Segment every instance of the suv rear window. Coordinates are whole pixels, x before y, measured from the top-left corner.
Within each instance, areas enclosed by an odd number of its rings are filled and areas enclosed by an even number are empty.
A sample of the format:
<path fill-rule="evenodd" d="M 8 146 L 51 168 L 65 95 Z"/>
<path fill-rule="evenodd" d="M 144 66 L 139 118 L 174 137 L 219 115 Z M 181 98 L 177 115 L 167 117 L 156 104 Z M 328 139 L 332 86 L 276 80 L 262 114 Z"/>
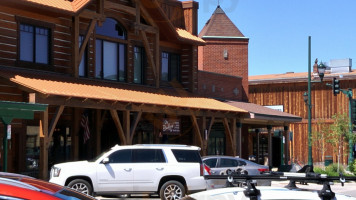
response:
<path fill-rule="evenodd" d="M 201 157 L 198 151 L 196 150 L 188 150 L 172 149 L 172 151 L 175 157 L 178 162 L 191 162 L 202 163 Z"/>

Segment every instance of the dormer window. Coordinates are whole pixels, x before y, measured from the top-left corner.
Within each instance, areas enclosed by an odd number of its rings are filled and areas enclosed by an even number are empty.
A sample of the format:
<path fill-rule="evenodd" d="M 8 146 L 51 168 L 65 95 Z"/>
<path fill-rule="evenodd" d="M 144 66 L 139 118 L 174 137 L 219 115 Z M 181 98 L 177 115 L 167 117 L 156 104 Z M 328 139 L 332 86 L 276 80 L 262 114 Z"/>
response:
<path fill-rule="evenodd" d="M 100 79 L 113 80 L 122 82 L 126 81 L 126 53 L 127 49 L 126 44 L 127 35 L 126 31 L 121 24 L 119 24 L 116 20 L 108 17 L 101 27 L 97 26 L 96 29 L 96 58 L 95 77 Z"/>

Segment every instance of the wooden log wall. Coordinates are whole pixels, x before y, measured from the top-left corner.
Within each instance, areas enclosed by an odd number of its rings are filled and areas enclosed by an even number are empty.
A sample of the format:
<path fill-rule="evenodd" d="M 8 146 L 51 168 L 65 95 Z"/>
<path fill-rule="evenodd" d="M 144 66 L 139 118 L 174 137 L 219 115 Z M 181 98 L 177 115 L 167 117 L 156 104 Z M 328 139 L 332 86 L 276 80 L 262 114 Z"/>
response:
<path fill-rule="evenodd" d="M 285 112 L 302 117 L 304 119 L 300 122 L 291 124 L 290 129 L 293 133 L 293 145 L 292 156 L 303 163 L 308 163 L 308 112 L 307 107 L 303 99 L 304 92 L 307 92 L 307 82 L 290 82 L 272 83 L 255 83 L 249 85 L 249 102 L 265 106 L 268 105 L 283 105 Z M 323 83 L 312 83 L 312 130 L 321 130 L 316 124 L 321 121 L 326 121 L 328 125 L 333 123 L 332 116 L 338 113 L 347 113 L 348 115 L 349 104 L 347 96 L 341 93 L 336 96 L 333 95 L 332 88 L 326 85 L 326 83 L 332 83 L 330 78 L 326 78 Z M 356 80 L 345 80 L 341 79 L 340 84 L 342 89 L 352 88 L 355 97 Z M 324 162 L 324 158 L 318 149 L 313 144 L 313 162 Z M 331 155 L 334 162 L 337 162 L 337 153 L 332 149 L 331 145 L 327 145 L 325 155 Z M 342 163 L 347 164 L 347 157 L 348 145 L 345 144 L 341 159 Z"/>

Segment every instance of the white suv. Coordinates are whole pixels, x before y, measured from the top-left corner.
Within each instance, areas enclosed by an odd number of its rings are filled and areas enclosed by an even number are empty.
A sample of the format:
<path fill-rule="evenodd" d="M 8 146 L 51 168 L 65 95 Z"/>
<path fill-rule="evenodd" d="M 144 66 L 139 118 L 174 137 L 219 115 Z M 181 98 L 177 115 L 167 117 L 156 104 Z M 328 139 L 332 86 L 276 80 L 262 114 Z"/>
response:
<path fill-rule="evenodd" d="M 180 199 L 186 194 L 206 189 L 206 182 L 204 178 L 204 167 L 199 153 L 200 149 L 199 147 L 183 145 L 153 145 L 141 145 L 115 146 L 108 151 L 103 153 L 93 160 L 87 161 L 68 162 L 54 165 L 51 170 L 50 177 L 50 182 L 70 187 L 87 194 L 104 195 L 133 194 L 159 194 L 162 199 Z"/>

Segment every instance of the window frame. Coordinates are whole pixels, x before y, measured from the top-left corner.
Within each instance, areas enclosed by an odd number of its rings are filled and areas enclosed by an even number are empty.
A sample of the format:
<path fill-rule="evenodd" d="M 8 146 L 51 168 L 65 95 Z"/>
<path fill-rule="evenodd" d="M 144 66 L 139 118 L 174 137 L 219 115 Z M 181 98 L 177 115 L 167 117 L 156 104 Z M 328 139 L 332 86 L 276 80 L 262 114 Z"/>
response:
<path fill-rule="evenodd" d="M 144 85 L 146 84 L 146 68 L 148 64 L 147 61 L 147 57 L 146 52 L 144 47 L 140 45 L 134 45 L 133 48 L 133 78 L 132 82 L 135 84 Z M 135 82 L 135 53 L 136 53 L 135 49 L 138 48 L 141 50 L 141 61 L 140 65 L 141 73 L 141 83 Z"/>
<path fill-rule="evenodd" d="M 160 77 L 160 81 L 165 82 L 169 82 L 174 81 L 181 82 L 182 77 L 181 76 L 181 54 L 174 52 L 170 51 L 166 51 L 164 50 L 162 51 L 161 52 L 161 64 Z M 167 80 L 163 80 L 162 78 L 163 66 L 163 54 L 167 54 L 168 56 L 168 67 L 167 74 L 168 72 Z M 178 57 L 177 62 L 178 62 L 177 69 L 177 76 L 175 77 L 172 76 L 172 56 L 176 56 Z"/>
<path fill-rule="evenodd" d="M 108 16 L 107 18 L 109 18 L 115 20 L 125 32 L 126 39 L 114 38 L 103 35 L 97 34 L 95 29 L 94 33 L 95 33 L 94 47 L 95 51 L 94 55 L 95 59 L 94 70 L 94 78 L 96 79 L 108 81 L 123 82 L 127 82 L 128 78 L 128 39 L 127 28 L 117 19 L 113 17 Z M 116 80 L 109 79 L 105 79 L 104 76 L 103 71 L 104 73 L 104 68 L 103 61 L 104 63 L 103 54 L 103 47 L 104 41 L 114 43 L 117 45 L 118 52 L 117 59 L 117 64 L 118 62 L 117 69 L 117 75 Z M 101 40 L 101 45 L 102 43 L 101 50 L 101 59 L 100 63 L 101 67 L 101 71 L 100 78 L 98 78 L 96 72 L 97 68 L 96 66 L 98 61 L 96 56 L 97 44 L 97 40 Z M 120 44 L 124 45 L 124 54 L 123 56 L 125 60 L 124 61 L 124 72 L 123 79 L 124 80 L 120 81 L 120 68 L 119 64 L 120 60 L 120 53 L 119 48 L 120 50 Z"/>
<path fill-rule="evenodd" d="M 78 70 L 78 75 L 79 77 L 83 77 L 84 78 L 89 77 L 89 73 L 88 60 L 88 45 L 87 45 L 84 51 L 83 56 L 81 59 L 81 62 L 79 63 Z M 81 46 L 82 45 L 80 41 L 82 36 L 82 38 L 83 42 L 85 38 L 85 34 L 79 34 L 78 42 L 79 46 L 78 48 L 80 48 L 77 50 L 80 50 Z M 84 63 L 83 62 L 84 68 L 84 75 L 81 75 L 80 72 L 80 66 L 83 61 Z"/>
<path fill-rule="evenodd" d="M 49 71 L 53 71 L 54 69 L 53 61 L 53 57 L 54 31 L 55 25 L 51 23 L 41 21 L 27 18 L 18 16 L 15 17 L 15 18 L 17 25 L 17 51 L 16 66 L 29 68 Z M 28 61 L 20 60 L 20 56 L 21 46 L 20 41 L 21 33 L 20 29 L 21 25 L 26 25 L 31 26 L 35 28 L 43 28 L 48 29 L 48 52 L 47 59 L 48 57 L 48 62 L 47 64 L 41 63 L 36 63 L 36 61 L 32 61 L 32 62 Z M 36 48 L 34 46 L 33 52 L 35 57 Z M 31 41 L 35 43 L 36 40 Z"/>

